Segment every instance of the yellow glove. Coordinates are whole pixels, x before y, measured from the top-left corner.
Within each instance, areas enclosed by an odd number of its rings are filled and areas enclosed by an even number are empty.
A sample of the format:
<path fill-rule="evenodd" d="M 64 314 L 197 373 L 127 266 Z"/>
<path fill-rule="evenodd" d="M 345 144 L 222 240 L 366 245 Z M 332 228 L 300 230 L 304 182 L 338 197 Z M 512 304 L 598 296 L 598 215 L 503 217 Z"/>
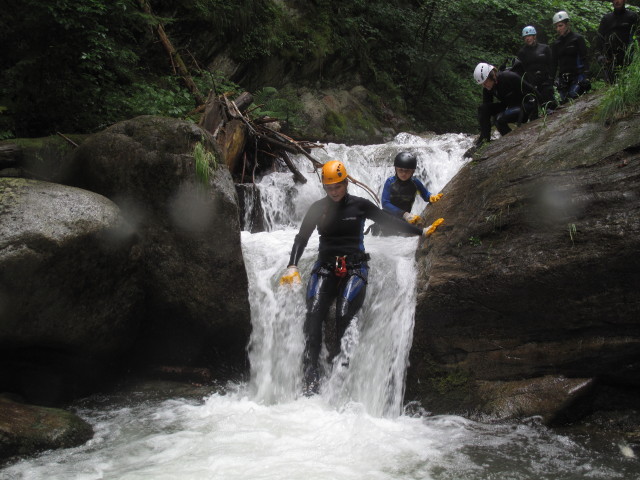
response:
<path fill-rule="evenodd" d="M 280 285 L 285 285 L 285 284 L 289 285 L 294 284 L 294 285 L 302 283 L 300 273 L 299 275 L 298 267 L 294 265 L 289 266 L 280 280 Z"/>
<path fill-rule="evenodd" d="M 426 238 L 427 237 L 434 233 L 437 227 L 444 222 L 444 218 L 440 218 L 435 221 L 428 227 L 423 230 L 423 234 Z"/>
<path fill-rule="evenodd" d="M 414 224 L 418 223 L 422 220 L 420 216 L 411 214 L 412 213 L 406 212 L 403 215 L 403 219 L 409 223 Z"/>
<path fill-rule="evenodd" d="M 435 203 L 440 200 L 440 198 L 444 195 L 441 193 L 437 193 L 439 194 L 431 195 L 429 198 L 429 203 Z"/>

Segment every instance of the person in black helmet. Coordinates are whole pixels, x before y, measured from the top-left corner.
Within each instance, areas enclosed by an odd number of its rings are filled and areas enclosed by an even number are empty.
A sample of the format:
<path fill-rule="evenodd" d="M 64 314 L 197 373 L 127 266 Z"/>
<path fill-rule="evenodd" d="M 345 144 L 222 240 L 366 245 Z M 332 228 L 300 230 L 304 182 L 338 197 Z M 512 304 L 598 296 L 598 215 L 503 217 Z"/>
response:
<path fill-rule="evenodd" d="M 640 24 L 639 18 L 637 13 L 625 8 L 626 0 L 612 0 L 614 11 L 604 15 L 600 21 L 596 43 L 597 60 L 603 65 L 605 78 L 608 83 L 613 83 L 622 68 L 630 64 L 631 58 L 631 52 L 627 51 L 632 42 Z"/>
<path fill-rule="evenodd" d="M 368 263 L 369 257 L 364 248 L 364 224 L 366 219 L 370 219 L 407 234 L 428 237 L 443 220 L 438 220 L 428 228 L 422 229 L 386 214 L 369 200 L 348 194 L 348 177 L 345 165 L 335 159 L 324 164 L 322 171 L 322 181 L 326 196 L 312 204 L 303 220 L 291 250 L 289 264 L 280 281 L 281 285 L 302 284 L 297 265 L 311 235 L 316 228 L 320 236 L 317 260 L 312 269 L 306 292 L 307 311 L 303 330 L 305 337 L 305 348 L 303 360 L 304 395 L 318 393 L 320 377 L 318 362 L 322 344 L 323 324 L 331 306 L 335 302 L 336 345 L 333 349 L 339 351 L 341 338 L 352 320 L 363 304 L 365 297 L 369 268 Z"/>
<path fill-rule="evenodd" d="M 401 218 L 411 224 L 422 224 L 421 217 L 411 213 L 412 207 L 418 194 L 425 202 L 432 203 L 436 203 L 442 196 L 441 192 L 435 195 L 431 194 L 420 180 L 413 176 L 417 167 L 417 158 L 414 153 L 406 152 L 399 152 L 394 159 L 394 163 L 395 175 L 390 176 L 385 182 L 382 193 L 381 200 L 383 210 L 396 217 Z M 388 233 L 383 229 L 383 233 Z"/>

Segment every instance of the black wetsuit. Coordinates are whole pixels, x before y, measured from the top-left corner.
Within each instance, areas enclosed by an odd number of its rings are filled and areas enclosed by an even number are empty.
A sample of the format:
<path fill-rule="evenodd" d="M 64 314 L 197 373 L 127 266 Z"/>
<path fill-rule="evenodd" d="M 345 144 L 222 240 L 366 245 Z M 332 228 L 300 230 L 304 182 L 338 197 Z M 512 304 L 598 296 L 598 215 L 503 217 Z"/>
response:
<path fill-rule="evenodd" d="M 307 287 L 307 312 L 304 328 L 305 339 L 304 370 L 306 388 L 316 391 L 319 379 L 318 360 L 322 342 L 322 325 L 332 303 L 336 299 L 336 329 L 337 351 L 341 339 L 349 324 L 364 302 L 368 272 L 368 257 L 364 248 L 364 224 L 366 219 L 371 219 L 387 227 L 418 236 L 422 234 L 422 230 L 382 211 L 371 202 L 365 199 L 347 194 L 341 201 L 335 202 L 327 196 L 311 205 L 304 218 L 292 248 L 289 265 L 297 265 L 311 235 L 317 227 L 320 236 L 318 258 L 314 265 Z M 343 264 L 339 257 L 344 257 L 345 273 L 338 270 Z"/>
<path fill-rule="evenodd" d="M 552 71 L 554 75 L 558 72 L 558 91 L 562 104 L 570 98 L 574 99 L 586 92 L 588 89 L 589 63 L 588 65 L 586 44 L 584 38 L 575 32 L 570 31 L 565 35 L 558 38 L 552 45 L 553 64 Z"/>
<path fill-rule="evenodd" d="M 606 80 L 610 82 L 614 81 L 616 71 L 630 63 L 631 58 L 626 55 L 627 48 L 633 40 L 633 35 L 637 31 L 639 23 L 638 14 L 624 7 L 604 15 L 601 20 L 598 30 L 598 36 L 596 40 L 596 49 L 599 53 L 599 60 L 604 61 L 605 75 Z"/>
<path fill-rule="evenodd" d="M 541 104 L 551 109 L 555 108 L 555 104 L 552 72 L 553 62 L 551 48 L 547 45 L 539 43 L 531 46 L 527 45 L 523 46 L 518 53 L 517 57 L 523 65 L 524 71 L 523 78 L 536 87 L 541 97 L 540 100 Z"/>
<path fill-rule="evenodd" d="M 480 140 L 490 140 L 491 132 L 491 117 L 496 116 L 496 125 L 501 135 L 505 135 L 511 131 L 508 123 L 522 123 L 527 121 L 529 114 L 537 108 L 536 98 L 537 94 L 535 87 L 513 71 L 502 71 L 497 73 L 497 82 L 490 91 L 483 87 L 483 102 L 478 108 L 478 118 L 480 126 Z M 498 104 L 492 101 L 497 98 Z"/>

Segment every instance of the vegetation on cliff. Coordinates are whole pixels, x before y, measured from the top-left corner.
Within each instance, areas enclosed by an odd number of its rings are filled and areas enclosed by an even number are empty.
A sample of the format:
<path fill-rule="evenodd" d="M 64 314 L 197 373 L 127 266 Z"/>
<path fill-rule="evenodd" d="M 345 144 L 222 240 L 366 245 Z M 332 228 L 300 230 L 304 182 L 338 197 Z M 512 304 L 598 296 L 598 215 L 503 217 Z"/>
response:
<path fill-rule="evenodd" d="M 550 19 L 557 10 L 569 10 L 575 30 L 584 34 L 591 44 L 601 15 L 612 8 L 605 2 L 590 0 L 570 4 L 556 0 L 544 0 L 516 3 L 505 0 L 415 0 L 411 1 L 359 0 L 344 2 L 325 0 L 186 0 L 180 3 L 161 0 L 61 0 L 54 2 L 39 0 L 10 1 L 0 22 L 0 41 L 4 47 L 0 63 L 0 138 L 41 136 L 57 132 L 92 133 L 114 122 L 142 114 L 155 114 L 185 118 L 194 113 L 194 96 L 182 81 L 176 61 L 171 61 L 155 33 L 161 24 L 197 86 L 204 95 L 212 88 L 219 93 L 236 90 L 262 91 L 266 87 L 274 88 L 262 110 L 277 110 L 292 123 L 301 120 L 294 115 L 298 105 L 294 87 L 303 86 L 315 89 L 365 87 L 379 98 L 380 109 L 414 117 L 415 123 L 436 131 L 474 131 L 478 88 L 470 77 L 477 61 L 487 61 L 498 65 L 515 54 L 522 43 L 520 35 L 523 25 L 535 25 L 542 43 L 551 43 L 555 37 Z"/>

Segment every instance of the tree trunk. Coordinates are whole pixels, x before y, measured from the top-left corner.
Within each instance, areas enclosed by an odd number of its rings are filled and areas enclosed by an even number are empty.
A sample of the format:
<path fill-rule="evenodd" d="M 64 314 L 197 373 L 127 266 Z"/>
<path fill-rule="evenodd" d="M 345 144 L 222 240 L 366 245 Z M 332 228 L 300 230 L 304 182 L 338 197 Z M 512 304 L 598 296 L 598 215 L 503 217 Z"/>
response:
<path fill-rule="evenodd" d="M 158 23 L 156 30 L 160 40 L 171 59 L 173 64 L 177 67 L 186 85 L 194 96 L 195 100 L 198 105 L 204 104 L 205 100 L 193 80 L 189 72 L 180 55 L 173 46 L 164 29 L 162 24 Z M 140 0 L 141 7 L 148 15 L 153 15 L 150 5 L 148 0 Z"/>

